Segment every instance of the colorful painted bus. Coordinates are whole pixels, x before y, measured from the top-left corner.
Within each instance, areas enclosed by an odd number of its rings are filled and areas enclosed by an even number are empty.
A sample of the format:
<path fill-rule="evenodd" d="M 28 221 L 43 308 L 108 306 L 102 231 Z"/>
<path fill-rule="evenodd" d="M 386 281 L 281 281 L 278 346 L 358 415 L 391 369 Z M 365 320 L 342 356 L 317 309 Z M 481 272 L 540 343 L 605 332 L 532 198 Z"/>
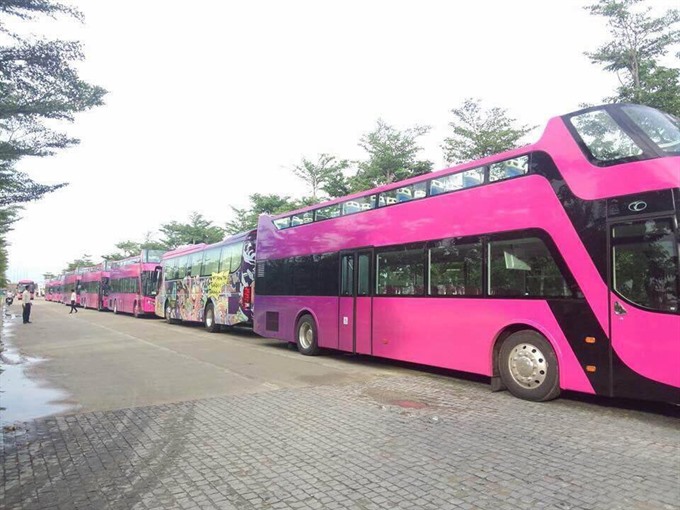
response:
<path fill-rule="evenodd" d="M 160 250 L 143 249 L 140 254 L 123 260 L 110 262 L 109 282 L 110 286 L 108 297 L 104 304 L 116 314 L 120 312 L 131 313 L 136 317 L 154 313 L 157 288 L 157 279 L 159 272 L 161 258 L 164 252 Z"/>
<path fill-rule="evenodd" d="M 81 290 L 79 296 L 79 305 L 85 308 L 93 308 L 102 311 L 107 310 L 107 301 L 108 303 L 110 273 L 107 268 L 107 262 L 103 262 L 97 265 L 80 269 L 81 277 Z"/>
<path fill-rule="evenodd" d="M 33 280 L 25 279 L 21 279 L 17 284 L 17 299 L 22 301 L 23 297 L 22 294 L 24 290 L 25 290 L 27 286 L 30 293 L 30 299 L 34 301 L 36 289 L 36 285 Z"/>
<path fill-rule="evenodd" d="M 644 106 L 618 104 L 590 108 L 550 120 L 538 143 L 491 157 L 275 217 L 259 217 L 254 324 L 258 334 L 297 344 L 300 353 L 311 355 L 324 348 L 418 363 L 489 376 L 494 390 L 509 389 L 515 396 L 539 402 L 557 397 L 561 390 L 680 403 L 680 339 L 678 241 L 680 189 L 680 124 L 676 118 Z"/>
<path fill-rule="evenodd" d="M 224 326 L 252 326 L 252 293 L 254 277 L 256 231 L 251 231 L 230 237 L 221 242 L 209 245 L 202 244 L 183 247 L 167 253 L 163 256 L 162 267 L 162 278 L 156 303 L 156 315 L 166 318 L 167 322 L 182 321 L 202 322 L 210 332 L 217 332 Z"/>

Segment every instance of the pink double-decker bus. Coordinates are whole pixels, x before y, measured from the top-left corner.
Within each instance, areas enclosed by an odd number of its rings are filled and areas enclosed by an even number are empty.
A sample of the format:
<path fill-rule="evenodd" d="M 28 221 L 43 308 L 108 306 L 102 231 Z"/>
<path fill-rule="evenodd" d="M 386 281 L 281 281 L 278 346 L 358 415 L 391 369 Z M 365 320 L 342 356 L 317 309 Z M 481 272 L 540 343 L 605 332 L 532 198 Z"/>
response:
<path fill-rule="evenodd" d="M 109 292 L 106 306 L 116 314 L 120 312 L 131 313 L 136 317 L 148 314 L 153 314 L 155 309 L 155 297 L 157 293 L 157 284 L 160 271 L 160 264 L 163 251 L 144 249 L 141 254 L 118 261 L 110 262 Z"/>
<path fill-rule="evenodd" d="M 70 303 L 72 291 L 76 291 L 76 304 L 79 304 L 79 296 L 81 289 L 81 280 L 82 276 L 79 269 L 64 273 L 62 280 L 61 303 L 69 305 Z"/>
<path fill-rule="evenodd" d="M 35 281 L 27 279 L 23 279 L 18 281 L 17 286 L 17 299 L 22 301 L 23 297 L 22 294 L 25 289 L 28 288 L 30 295 L 30 299 L 33 300 L 35 296 L 36 286 Z"/>
<path fill-rule="evenodd" d="M 107 310 L 107 305 L 109 290 L 109 284 L 110 274 L 107 268 L 107 262 L 103 262 L 94 266 L 80 269 L 81 276 L 80 291 L 78 297 L 79 301 L 79 305 L 85 308 L 93 308 L 100 311 Z"/>
<path fill-rule="evenodd" d="M 680 189 L 680 124 L 676 118 L 645 106 L 618 104 L 590 108 L 550 120 L 538 143 L 491 157 L 275 217 L 259 217 L 254 318 L 256 333 L 297 344 L 299 351 L 310 356 L 325 348 L 418 363 L 489 376 L 494 390 L 507 389 L 519 397 L 540 402 L 557 397 L 561 390 L 680 403 L 680 340 L 678 240 Z"/>
<path fill-rule="evenodd" d="M 45 284 L 45 298 L 47 301 L 58 302 L 62 302 L 63 284 L 63 275 L 58 277 L 50 280 Z"/>

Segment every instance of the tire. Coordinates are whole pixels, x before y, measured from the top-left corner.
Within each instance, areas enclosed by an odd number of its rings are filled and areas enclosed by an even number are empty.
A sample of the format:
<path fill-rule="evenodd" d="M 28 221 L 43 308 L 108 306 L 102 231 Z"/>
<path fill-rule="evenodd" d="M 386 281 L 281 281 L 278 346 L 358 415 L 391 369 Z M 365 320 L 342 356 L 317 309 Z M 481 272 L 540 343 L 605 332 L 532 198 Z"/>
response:
<path fill-rule="evenodd" d="M 133 316 L 136 318 L 140 318 L 141 316 L 140 309 L 139 311 L 139 306 L 138 302 L 134 302 L 133 307 Z"/>
<path fill-rule="evenodd" d="M 118 314 L 117 301 L 118 300 L 114 300 L 113 305 L 113 312 L 114 314 Z"/>
<path fill-rule="evenodd" d="M 539 402 L 551 400 L 559 396 L 560 392 L 559 381 L 559 371 L 557 359 L 553 349 L 549 342 L 538 332 L 531 330 L 524 330 L 511 334 L 502 344 L 498 360 L 500 376 L 507 389 L 515 396 L 522 399 Z"/>
<path fill-rule="evenodd" d="M 172 318 L 171 317 L 171 308 L 169 302 L 165 302 L 165 319 L 168 324 L 173 324 L 174 322 Z"/>
<path fill-rule="evenodd" d="M 296 341 L 298 350 L 301 354 L 309 356 L 319 355 L 320 350 L 318 344 L 318 334 L 315 322 L 311 315 L 302 315 L 298 321 L 296 327 Z"/>
<path fill-rule="evenodd" d="M 220 325 L 216 323 L 215 319 L 214 306 L 211 302 L 206 307 L 204 321 L 204 323 L 206 330 L 212 333 L 220 332 Z"/>

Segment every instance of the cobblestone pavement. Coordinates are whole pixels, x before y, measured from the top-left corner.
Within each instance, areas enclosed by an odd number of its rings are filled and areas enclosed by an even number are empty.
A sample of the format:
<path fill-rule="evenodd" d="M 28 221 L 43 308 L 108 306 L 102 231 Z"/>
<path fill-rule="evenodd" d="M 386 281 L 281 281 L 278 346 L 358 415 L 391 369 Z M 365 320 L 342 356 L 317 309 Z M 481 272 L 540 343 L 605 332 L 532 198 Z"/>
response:
<path fill-rule="evenodd" d="M 662 414 L 565 399 L 541 405 L 518 400 L 505 393 L 490 393 L 486 384 L 422 373 L 417 376 L 384 376 L 364 383 L 276 390 L 256 394 L 220 397 L 173 404 L 48 418 L 27 423 L 2 435 L 3 484 L 0 505 L 8 509 L 86 508 L 367 509 L 399 508 L 436 509 L 680 509 L 680 436 L 676 413 Z"/>

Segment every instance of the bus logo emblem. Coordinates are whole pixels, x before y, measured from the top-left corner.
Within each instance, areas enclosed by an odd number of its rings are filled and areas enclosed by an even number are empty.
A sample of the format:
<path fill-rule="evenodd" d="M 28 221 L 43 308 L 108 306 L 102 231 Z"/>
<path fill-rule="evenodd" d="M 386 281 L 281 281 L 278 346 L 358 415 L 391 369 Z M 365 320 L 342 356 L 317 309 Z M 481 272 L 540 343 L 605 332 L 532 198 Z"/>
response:
<path fill-rule="evenodd" d="M 647 207 L 647 203 L 643 201 L 637 201 L 630 203 L 628 206 L 629 210 L 633 211 L 634 212 L 639 212 L 644 211 Z"/>

